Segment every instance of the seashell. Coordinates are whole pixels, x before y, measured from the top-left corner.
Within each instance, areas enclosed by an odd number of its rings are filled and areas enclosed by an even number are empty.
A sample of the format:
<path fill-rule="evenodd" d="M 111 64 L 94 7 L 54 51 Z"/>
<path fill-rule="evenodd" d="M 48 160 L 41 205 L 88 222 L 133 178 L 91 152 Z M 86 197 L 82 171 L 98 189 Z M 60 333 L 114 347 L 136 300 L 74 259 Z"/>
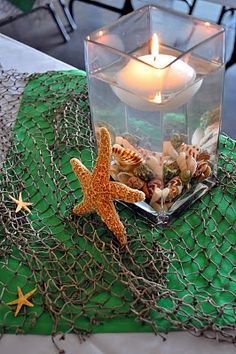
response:
<path fill-rule="evenodd" d="M 174 186 L 172 187 L 171 187 L 168 197 L 167 201 L 173 201 L 175 199 L 181 194 L 178 187 Z"/>
<path fill-rule="evenodd" d="M 188 156 L 187 157 L 185 152 L 180 152 L 180 153 L 177 159 L 177 162 L 181 171 L 183 171 L 190 170 L 191 174 L 194 174 L 196 170 L 197 166 L 197 162 L 195 158 L 192 156 L 190 155 Z"/>
<path fill-rule="evenodd" d="M 117 176 L 118 181 L 125 184 L 131 188 L 135 189 L 139 189 L 140 191 L 143 187 L 144 183 L 140 178 L 136 177 L 131 173 L 125 172 L 120 172 Z"/>
<path fill-rule="evenodd" d="M 162 179 L 163 177 L 163 164 L 162 159 L 161 157 L 157 158 L 153 156 L 147 156 L 146 161 L 145 161 L 147 166 L 153 171 L 158 178 Z"/>
<path fill-rule="evenodd" d="M 150 204 L 152 208 L 158 212 L 161 212 L 162 208 L 161 204 L 159 204 L 156 202 L 151 204 Z"/>
<path fill-rule="evenodd" d="M 172 134 L 172 135 L 170 139 L 172 146 L 176 149 L 178 149 L 179 146 L 186 141 L 186 136 L 182 134 L 176 133 Z"/>
<path fill-rule="evenodd" d="M 203 138 L 204 134 L 204 129 L 202 127 L 198 127 L 194 132 L 192 136 L 191 142 L 194 146 L 195 145 L 199 144 L 200 140 Z"/>
<path fill-rule="evenodd" d="M 122 183 L 127 184 L 130 178 L 134 176 L 133 175 L 132 173 L 125 172 L 121 171 L 123 172 L 119 172 L 117 176 L 117 180 Z"/>
<path fill-rule="evenodd" d="M 183 185 L 183 184 L 179 176 L 175 176 L 177 177 L 172 178 L 167 185 L 170 191 L 168 196 L 167 201 L 171 201 L 175 199 L 177 197 L 182 193 Z"/>
<path fill-rule="evenodd" d="M 208 136 L 204 137 L 200 143 L 201 143 L 202 149 L 206 150 L 210 153 L 208 154 L 212 154 L 216 152 L 216 150 L 218 142 L 218 131 L 216 132 L 217 131 L 209 133 Z"/>
<path fill-rule="evenodd" d="M 151 205 L 153 209 L 154 209 L 158 212 L 164 211 L 168 211 L 171 207 L 174 204 L 171 202 L 167 202 L 163 204 L 162 205 L 157 203 L 153 203 L 153 205 Z"/>
<path fill-rule="evenodd" d="M 133 173 L 136 176 L 142 179 L 143 181 L 148 182 L 154 178 L 155 176 L 155 174 L 146 164 L 142 163 L 140 165 L 134 168 Z"/>
<path fill-rule="evenodd" d="M 162 202 L 164 203 L 166 199 L 167 198 L 170 191 L 170 189 L 166 187 L 167 188 L 161 189 L 157 187 L 154 190 L 150 203 L 151 206 L 157 202 Z"/>
<path fill-rule="evenodd" d="M 179 155 L 176 160 L 181 171 L 186 170 L 188 168 L 187 163 L 187 157 L 185 152 L 180 152 Z"/>
<path fill-rule="evenodd" d="M 173 177 L 178 176 L 178 175 L 180 171 L 178 165 L 177 166 L 175 169 L 175 165 L 164 164 L 163 167 L 163 179 L 164 183 L 166 183 L 173 178 Z"/>
<path fill-rule="evenodd" d="M 150 205 L 151 205 L 159 201 L 160 201 L 162 194 L 162 189 L 161 189 L 157 187 L 154 190 L 150 203 Z"/>
<path fill-rule="evenodd" d="M 197 161 L 204 160 L 206 161 L 210 159 L 210 155 L 208 151 L 207 150 L 203 150 L 198 156 L 197 159 Z"/>
<path fill-rule="evenodd" d="M 153 191 L 149 189 L 148 184 L 149 183 L 144 182 L 144 184 L 142 190 L 145 194 L 147 200 L 148 198 L 148 200 L 151 199 L 152 195 L 153 195 Z"/>
<path fill-rule="evenodd" d="M 129 149 L 133 151 L 137 151 L 135 147 L 125 138 L 121 136 L 116 136 L 115 143 L 120 145 L 121 146 L 126 149 Z"/>
<path fill-rule="evenodd" d="M 110 176 L 115 180 L 117 180 L 117 176 L 120 171 L 119 166 L 115 164 L 112 164 L 110 168 Z"/>
<path fill-rule="evenodd" d="M 136 166 L 142 163 L 143 159 L 139 153 L 135 151 L 125 148 L 124 148 L 118 144 L 114 144 L 112 148 L 112 153 L 116 160 L 118 164 L 122 167 Z"/>
<path fill-rule="evenodd" d="M 148 186 L 149 188 L 154 190 L 155 186 L 156 186 L 162 189 L 164 186 L 163 181 L 158 178 L 157 177 L 153 179 L 149 182 L 148 181 Z"/>
<path fill-rule="evenodd" d="M 169 156 L 173 158 L 174 160 L 178 157 L 178 153 L 173 146 L 171 142 L 172 141 L 164 141 L 163 144 L 163 156 Z"/>
<path fill-rule="evenodd" d="M 185 171 L 181 171 L 180 175 L 181 181 L 182 181 L 184 185 L 188 185 L 189 181 L 190 182 L 192 175 L 190 170 L 183 170 Z"/>
<path fill-rule="evenodd" d="M 206 112 L 202 115 L 200 119 L 200 123 L 201 127 L 205 128 L 205 127 L 210 125 L 216 122 L 219 122 L 220 118 L 221 110 L 221 106 L 218 106 L 212 110 Z"/>
<path fill-rule="evenodd" d="M 149 156 L 153 156 L 157 158 L 158 159 L 162 157 L 162 154 L 159 152 L 152 151 L 144 148 L 139 147 L 137 150 L 144 159 L 148 158 Z"/>
<path fill-rule="evenodd" d="M 198 179 L 200 181 L 202 181 L 210 176 L 212 172 L 211 168 L 207 161 L 202 160 L 200 161 L 199 161 L 196 172 L 194 172 L 196 173 L 192 176 Z"/>
<path fill-rule="evenodd" d="M 151 199 L 155 189 L 157 187 L 161 189 L 163 189 L 164 185 L 162 181 L 158 178 L 154 178 L 149 182 L 144 184 L 143 189 L 142 189 L 145 194 L 147 199 Z"/>
<path fill-rule="evenodd" d="M 192 176 L 194 174 L 197 168 L 197 162 L 195 158 L 191 156 L 188 156 L 186 160 L 187 164 L 187 169 L 190 170 Z"/>
<path fill-rule="evenodd" d="M 207 127 L 204 133 L 205 137 L 206 136 L 212 132 L 215 133 L 213 132 L 217 132 L 218 134 L 219 128 L 219 122 L 216 122 L 211 125 Z"/>
<path fill-rule="evenodd" d="M 140 191 L 143 187 L 145 182 L 138 177 L 134 176 L 132 176 L 129 180 L 128 186 L 134 189 L 139 189 Z"/>
<path fill-rule="evenodd" d="M 183 144 L 179 147 L 178 151 L 180 152 L 178 153 L 185 152 L 186 156 L 191 156 L 196 159 L 199 154 L 200 154 L 201 150 L 201 149 L 199 145 L 194 145 Z"/>

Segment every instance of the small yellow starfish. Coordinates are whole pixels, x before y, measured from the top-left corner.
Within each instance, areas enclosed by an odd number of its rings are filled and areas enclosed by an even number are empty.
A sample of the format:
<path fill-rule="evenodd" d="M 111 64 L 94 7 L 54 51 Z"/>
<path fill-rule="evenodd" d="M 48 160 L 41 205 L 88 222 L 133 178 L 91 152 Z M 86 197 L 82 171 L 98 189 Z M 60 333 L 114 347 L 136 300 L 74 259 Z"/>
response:
<path fill-rule="evenodd" d="M 17 213 L 22 209 L 23 209 L 29 212 L 30 213 L 31 213 L 30 209 L 27 207 L 33 204 L 32 203 L 26 202 L 25 203 L 22 199 L 22 194 L 20 191 L 18 199 L 13 198 L 15 197 L 10 196 L 8 197 L 17 204 L 17 207 L 15 212 Z"/>
<path fill-rule="evenodd" d="M 18 295 L 18 299 L 12 301 L 6 304 L 9 305 L 13 305 L 17 304 L 17 307 L 15 313 L 15 317 L 16 317 L 21 309 L 22 306 L 25 305 L 30 306 L 28 307 L 33 307 L 34 305 L 30 302 L 27 299 L 33 295 L 37 289 L 36 288 L 27 293 L 28 294 L 23 295 L 23 294 L 20 287 L 17 287 Z"/>
<path fill-rule="evenodd" d="M 91 172 L 82 164 L 80 160 L 74 158 L 70 160 L 74 172 L 80 181 L 84 195 L 82 202 L 78 205 L 74 207 L 73 212 L 78 215 L 92 211 L 96 211 L 107 226 L 114 234 L 117 238 L 122 246 L 127 243 L 127 239 L 124 226 L 120 220 L 115 208 L 113 201 L 118 200 L 134 203 L 145 199 L 145 195 L 142 191 L 135 190 L 119 182 L 110 181 L 110 172 L 111 156 L 112 152 L 110 135 L 107 129 L 103 127 L 100 132 L 100 141 L 98 155 L 94 170 Z"/>

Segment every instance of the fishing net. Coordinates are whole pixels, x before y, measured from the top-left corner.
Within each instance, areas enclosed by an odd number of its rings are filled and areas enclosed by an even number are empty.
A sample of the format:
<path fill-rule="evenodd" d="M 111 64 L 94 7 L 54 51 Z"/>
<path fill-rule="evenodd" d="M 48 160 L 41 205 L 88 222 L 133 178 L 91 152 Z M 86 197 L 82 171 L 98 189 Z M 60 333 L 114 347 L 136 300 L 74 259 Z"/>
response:
<path fill-rule="evenodd" d="M 117 202 L 116 207 L 127 231 L 128 245 L 121 250 L 116 239 L 95 213 L 80 217 L 72 215 L 72 209 L 82 198 L 81 186 L 70 166 L 70 158 L 77 157 L 92 171 L 96 153 L 89 112 L 85 76 L 81 71 L 51 72 L 44 74 L 24 75 L 3 71 L 1 75 L 0 160 L 0 307 L 0 327 L 2 332 L 53 334 L 60 332 L 73 332 L 85 337 L 91 332 L 167 332 L 171 330 L 186 330 L 194 334 L 235 342 L 235 302 L 236 286 L 235 263 L 236 207 L 235 200 L 236 172 L 235 168 L 236 152 L 235 141 L 222 135 L 220 141 L 219 173 L 217 186 L 182 214 L 166 228 L 160 228 L 124 204 Z M 24 294 L 36 287 L 37 291 L 31 299 L 35 307 L 23 306 L 18 316 L 14 317 L 15 308 L 6 304 L 16 298 L 18 285 Z M 24 211 L 15 212 L 16 206 L 9 197 L 18 198 L 20 191 L 24 200 L 32 203 L 31 214 Z"/>

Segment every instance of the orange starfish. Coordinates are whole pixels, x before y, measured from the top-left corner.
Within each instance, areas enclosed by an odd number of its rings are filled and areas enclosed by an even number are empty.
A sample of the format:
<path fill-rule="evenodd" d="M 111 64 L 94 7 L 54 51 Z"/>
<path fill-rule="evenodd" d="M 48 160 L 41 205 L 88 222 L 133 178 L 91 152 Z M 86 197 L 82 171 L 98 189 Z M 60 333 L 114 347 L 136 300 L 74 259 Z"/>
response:
<path fill-rule="evenodd" d="M 12 199 L 11 200 L 17 204 L 17 207 L 15 212 L 17 213 L 22 209 L 23 209 L 29 212 L 30 213 L 31 213 L 30 209 L 27 207 L 33 204 L 32 203 L 26 202 L 25 203 L 22 199 L 22 194 L 20 191 L 18 199 L 16 199 L 11 196 L 8 197 Z"/>
<path fill-rule="evenodd" d="M 103 127 L 100 132 L 101 136 L 96 164 L 93 172 L 90 172 L 78 159 L 74 158 L 70 160 L 74 172 L 80 181 L 84 193 L 84 197 L 81 203 L 73 208 L 73 212 L 78 215 L 80 215 L 92 211 L 96 211 L 107 226 L 114 234 L 117 238 L 122 246 L 127 243 L 127 239 L 124 226 L 120 220 L 115 208 L 113 201 L 118 200 L 134 203 L 145 199 L 145 195 L 142 191 L 135 190 L 119 182 L 110 181 L 110 172 L 111 156 L 112 152 L 110 135 L 107 129 Z"/>
<path fill-rule="evenodd" d="M 15 313 L 15 317 L 16 317 L 21 309 L 22 306 L 25 305 L 30 306 L 28 307 L 33 307 L 34 305 L 30 302 L 27 299 L 33 295 L 35 293 L 36 289 L 36 288 L 27 293 L 28 294 L 23 295 L 23 294 L 20 287 L 17 287 L 18 295 L 18 299 L 12 301 L 6 304 L 9 305 L 15 305 L 16 303 L 17 307 Z"/>

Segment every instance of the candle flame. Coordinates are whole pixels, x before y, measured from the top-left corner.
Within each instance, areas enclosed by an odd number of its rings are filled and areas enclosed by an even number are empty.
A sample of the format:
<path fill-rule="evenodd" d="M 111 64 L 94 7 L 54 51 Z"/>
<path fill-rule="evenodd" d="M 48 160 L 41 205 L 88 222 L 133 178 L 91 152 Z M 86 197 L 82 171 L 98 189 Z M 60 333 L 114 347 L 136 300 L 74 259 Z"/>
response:
<path fill-rule="evenodd" d="M 155 60 L 156 60 L 158 55 L 159 55 L 159 41 L 158 36 L 155 32 L 152 37 L 151 53 L 153 55 L 154 59 Z"/>
<path fill-rule="evenodd" d="M 163 103 L 162 102 L 162 96 L 160 90 L 151 101 L 152 102 L 159 104 Z"/>

